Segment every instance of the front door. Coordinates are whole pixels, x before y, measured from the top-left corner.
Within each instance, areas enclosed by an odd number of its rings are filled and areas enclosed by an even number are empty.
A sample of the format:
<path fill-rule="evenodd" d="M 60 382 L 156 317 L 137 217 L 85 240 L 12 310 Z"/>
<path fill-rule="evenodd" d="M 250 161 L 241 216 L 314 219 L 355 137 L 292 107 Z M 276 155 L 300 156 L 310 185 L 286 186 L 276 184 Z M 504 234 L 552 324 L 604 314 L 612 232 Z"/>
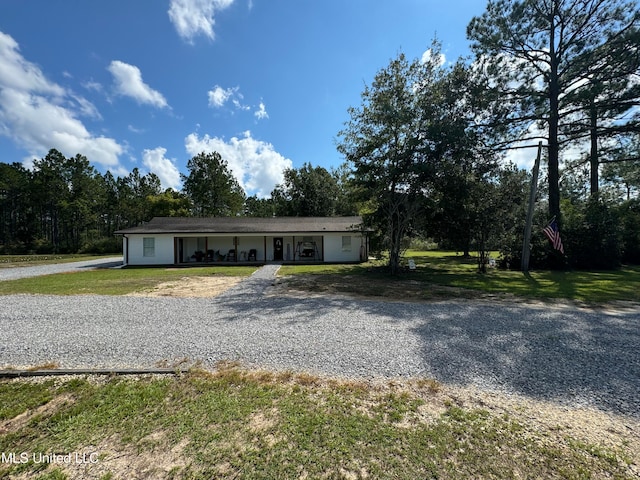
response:
<path fill-rule="evenodd" d="M 274 253 L 273 257 L 274 261 L 282 261 L 283 259 L 283 238 L 281 237 L 274 237 L 273 242 L 273 249 Z"/>

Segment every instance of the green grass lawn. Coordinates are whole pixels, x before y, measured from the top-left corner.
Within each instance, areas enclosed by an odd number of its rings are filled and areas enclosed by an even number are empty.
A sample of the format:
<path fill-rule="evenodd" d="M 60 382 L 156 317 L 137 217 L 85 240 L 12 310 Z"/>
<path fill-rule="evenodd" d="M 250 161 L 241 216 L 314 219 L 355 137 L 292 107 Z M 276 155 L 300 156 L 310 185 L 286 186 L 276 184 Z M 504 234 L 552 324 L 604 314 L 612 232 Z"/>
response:
<path fill-rule="evenodd" d="M 291 284 L 298 287 L 324 291 L 379 296 L 386 292 L 395 298 L 431 299 L 438 298 L 474 297 L 485 294 L 510 295 L 527 298 L 573 300 L 595 304 L 617 301 L 640 302 L 640 267 L 625 267 L 615 271 L 594 272 L 576 271 L 532 271 L 526 275 L 521 272 L 491 268 L 486 274 L 478 274 L 476 258 L 465 258 L 453 252 L 431 251 L 427 252 L 409 251 L 404 259 L 413 258 L 417 266 L 414 272 L 403 271 L 398 277 L 390 277 L 382 262 L 373 262 L 357 265 L 329 265 L 283 266 L 278 273 L 283 276 L 292 275 Z M 324 278 L 302 282 L 294 276 L 311 276 L 320 275 Z M 334 284 L 334 289 L 324 288 Z M 347 281 L 339 281 L 346 277 Z"/>
<path fill-rule="evenodd" d="M 0 295 L 15 294 L 22 293 L 64 295 L 85 294 L 120 295 L 143 291 L 152 288 L 160 283 L 167 282 L 190 276 L 206 276 L 213 275 L 236 276 L 247 276 L 252 274 L 257 268 L 237 266 L 229 267 L 216 267 L 172 268 L 137 268 L 115 269 L 100 269 L 48 275 L 0 282 Z"/>
<path fill-rule="evenodd" d="M 608 440 L 601 443 L 582 437 L 582 430 L 566 431 L 561 418 L 541 423 L 530 423 L 540 413 L 525 406 L 496 412 L 477 404 L 462 405 L 462 401 L 435 382 L 418 381 L 401 385 L 329 380 L 288 372 L 247 371 L 229 364 L 212 373 L 198 370 L 184 376 L 94 379 L 89 378 L 0 381 L 0 452 L 28 452 L 26 464 L 0 464 L 0 478 L 79 479 L 159 478 L 164 479 L 224 479 L 357 478 L 394 479 L 440 478 L 472 479 L 543 478 L 634 478 L 629 465 L 638 461 L 638 451 L 622 437 L 602 431 Z M 32 454 L 78 454 L 94 461 L 79 467 L 73 465 L 37 463 Z"/>
<path fill-rule="evenodd" d="M 490 268 L 487 274 L 478 274 L 476 259 L 468 259 L 445 252 L 409 252 L 408 257 L 414 258 L 419 267 L 419 273 L 421 280 L 437 284 L 479 290 L 491 293 L 508 293 L 523 297 L 567 299 L 598 303 L 618 300 L 640 302 L 640 267 L 625 267 L 615 271 L 532 271 L 527 274 L 517 271 L 509 271 Z"/>
<path fill-rule="evenodd" d="M 408 251 L 404 259 L 413 258 L 417 266 L 415 272 L 404 271 L 394 278 L 389 275 L 382 261 L 343 265 L 287 265 L 280 268 L 279 275 L 286 278 L 284 282 L 293 288 L 318 292 L 337 293 L 381 297 L 392 299 L 425 300 L 448 298 L 473 298 L 489 295 L 514 295 L 518 297 L 542 299 L 564 299 L 596 304 L 618 301 L 640 302 L 640 267 L 624 267 L 618 270 L 597 272 L 573 271 L 533 271 L 526 275 L 521 272 L 491 269 L 485 274 L 478 274 L 475 258 L 465 258 L 452 252 L 432 251 Z M 0 282 L 0 294 L 30 293 L 41 294 L 96 294 L 117 295 L 143 291 L 158 284 L 188 276 L 219 275 L 246 276 L 255 271 L 255 267 L 225 267 L 198 267 L 185 269 L 143 268 L 92 270 L 84 272 L 60 274 Z"/>

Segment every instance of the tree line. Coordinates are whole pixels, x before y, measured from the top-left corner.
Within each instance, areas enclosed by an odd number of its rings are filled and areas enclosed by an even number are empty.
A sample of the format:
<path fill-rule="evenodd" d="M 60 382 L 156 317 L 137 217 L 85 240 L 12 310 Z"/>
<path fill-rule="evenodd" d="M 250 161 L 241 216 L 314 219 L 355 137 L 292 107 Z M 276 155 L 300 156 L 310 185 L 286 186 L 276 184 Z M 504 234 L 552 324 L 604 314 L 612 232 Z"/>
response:
<path fill-rule="evenodd" d="M 68 158 L 53 148 L 43 159 L 34 160 L 33 169 L 27 169 L 20 163 L 0 163 L 0 253 L 105 253 L 122 251 L 120 241 L 113 234 L 117 230 L 138 225 L 156 216 L 337 216 L 358 214 L 346 194 L 344 173 L 304 164 L 301 168 L 285 170 L 283 183 L 275 187 L 270 198 L 247 197 L 225 161 L 217 152 L 199 154 L 190 159 L 187 165 L 189 173 L 182 176 L 183 190 L 162 189 L 160 179 L 153 173 L 141 174 L 137 167 L 125 177 L 114 177 L 110 171 L 100 174 L 82 154 Z"/>
<path fill-rule="evenodd" d="M 308 164 L 284 171 L 284 181 L 273 189 L 270 198 L 247 197 L 218 152 L 202 153 L 189 160 L 181 191 L 162 190 L 157 176 L 134 171 L 123 178 L 98 173 L 82 154 L 69 159 L 53 149 L 29 171 L 19 164 L 0 164 L 0 245 L 3 251 L 98 251 L 117 247 L 113 232 L 157 216 L 292 216 L 362 215 L 371 231 L 373 249 L 387 252 L 392 273 L 400 271 L 402 252 L 410 242 L 428 239 L 465 254 L 477 250 L 480 270 L 485 269 L 487 252 L 500 249 L 502 266 L 518 268 L 531 175 L 506 161 L 506 151 L 528 147 L 532 161 L 539 141 L 543 142 L 543 176 L 537 191 L 531 267 L 613 268 L 623 262 L 640 263 L 640 45 L 640 9 L 636 3 L 624 0 L 489 0 L 485 13 L 473 19 L 466 30 L 474 56 L 444 63 L 440 43 L 434 40 L 425 59 L 409 59 L 401 52 L 363 89 L 361 105 L 347 109 L 349 118 L 337 137 L 337 147 L 346 163 L 331 171 Z M 553 249 L 541 231 L 553 218 L 558 223 L 565 254 Z"/>
<path fill-rule="evenodd" d="M 637 258 L 637 205 L 630 192 L 636 189 L 640 144 L 640 10 L 636 2 L 621 0 L 489 0 L 485 13 L 472 19 L 466 31 L 474 56 L 444 64 L 440 44 L 435 40 L 424 59 L 409 60 L 401 53 L 379 72 L 362 93 L 362 105 L 349 109 L 350 119 L 340 133 L 339 149 L 350 164 L 359 199 L 370 211 L 367 217 L 383 238 L 392 272 L 397 271 L 406 239 L 419 234 L 431 236 L 463 251 L 478 250 L 481 271 L 489 249 L 501 249 L 503 265 L 518 265 L 523 240 L 526 175 L 505 164 L 505 151 L 544 144 L 545 183 L 541 185 L 535 222 L 539 228 L 533 238 L 533 266 L 568 267 L 612 267 Z M 566 247 L 565 254 L 549 247 L 540 232 L 552 219 L 556 222 Z M 626 186 L 626 198 L 619 195 L 620 183 Z"/>

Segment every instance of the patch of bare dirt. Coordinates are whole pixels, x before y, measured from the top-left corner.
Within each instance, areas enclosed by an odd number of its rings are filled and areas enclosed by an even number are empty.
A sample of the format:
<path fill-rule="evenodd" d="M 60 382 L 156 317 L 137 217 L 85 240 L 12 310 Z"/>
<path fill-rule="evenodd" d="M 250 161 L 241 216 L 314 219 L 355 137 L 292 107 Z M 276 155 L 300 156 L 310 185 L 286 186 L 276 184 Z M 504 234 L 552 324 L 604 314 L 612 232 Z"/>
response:
<path fill-rule="evenodd" d="M 238 276 L 198 276 L 194 277 L 185 277 L 156 285 L 153 289 L 147 291 L 130 294 L 132 296 L 157 297 L 188 297 L 209 298 L 217 296 L 234 286 L 246 278 Z"/>
<path fill-rule="evenodd" d="M 185 469 L 191 462 L 190 457 L 184 451 L 189 444 L 189 440 L 185 438 L 176 444 L 171 446 L 163 431 L 158 431 L 141 440 L 139 446 L 123 445 L 117 437 L 109 437 L 97 445 L 91 445 L 78 450 L 76 458 L 86 460 L 60 465 L 71 480 L 82 480 L 110 478 L 117 479 L 132 478 L 154 480 L 161 480 L 174 478 L 174 474 Z"/>
<path fill-rule="evenodd" d="M 17 431 L 24 427 L 34 418 L 40 416 L 49 416 L 57 412 L 59 408 L 74 401 L 72 395 L 68 394 L 64 394 L 54 398 L 50 401 L 34 409 L 25 411 L 13 418 L 5 420 L 0 422 L 0 435 Z"/>
<path fill-rule="evenodd" d="M 425 400 L 425 404 L 419 409 L 418 418 L 410 419 L 411 423 L 424 420 L 419 417 L 420 413 L 426 413 L 426 418 L 441 414 L 448 406 L 453 405 L 464 408 L 485 410 L 495 417 L 507 416 L 529 430 L 543 433 L 550 445 L 562 443 L 569 437 L 591 444 L 608 448 L 617 452 L 623 445 L 626 454 L 632 459 L 631 470 L 640 475 L 640 422 L 637 418 L 614 414 L 593 408 L 563 405 L 549 401 L 535 399 L 522 395 L 486 391 L 475 387 L 462 387 L 450 385 L 425 386 L 422 380 L 400 380 L 388 382 L 388 387 L 401 391 L 406 391 Z"/>

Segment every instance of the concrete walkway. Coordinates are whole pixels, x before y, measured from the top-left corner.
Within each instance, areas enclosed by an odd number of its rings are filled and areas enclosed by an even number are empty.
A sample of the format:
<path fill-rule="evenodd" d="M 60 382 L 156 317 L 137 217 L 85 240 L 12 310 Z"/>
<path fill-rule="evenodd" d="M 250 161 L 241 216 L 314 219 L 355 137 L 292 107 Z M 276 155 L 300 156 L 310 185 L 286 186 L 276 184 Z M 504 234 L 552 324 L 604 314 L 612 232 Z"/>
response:
<path fill-rule="evenodd" d="M 238 284 L 223 293 L 217 297 L 220 301 L 229 298 L 237 298 L 244 295 L 244 298 L 258 298 L 262 296 L 268 287 L 272 286 L 275 280 L 276 275 L 282 264 L 266 264 L 257 270 L 250 276 Z"/>

